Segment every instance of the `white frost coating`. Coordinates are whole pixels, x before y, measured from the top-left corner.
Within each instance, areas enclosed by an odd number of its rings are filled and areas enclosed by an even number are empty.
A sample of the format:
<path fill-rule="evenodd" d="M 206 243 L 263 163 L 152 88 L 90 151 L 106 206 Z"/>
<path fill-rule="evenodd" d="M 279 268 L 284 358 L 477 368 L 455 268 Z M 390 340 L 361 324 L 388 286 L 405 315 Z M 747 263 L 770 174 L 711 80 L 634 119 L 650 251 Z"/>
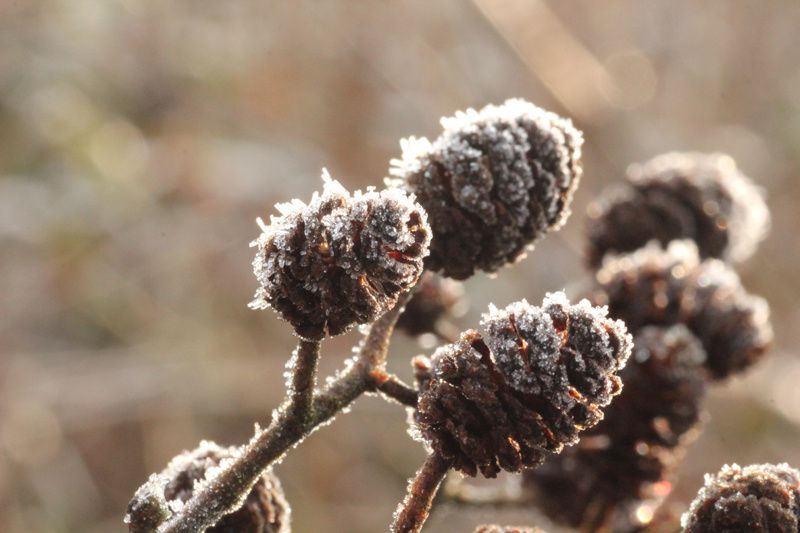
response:
<path fill-rule="evenodd" d="M 566 392 L 570 384 L 561 351 L 569 338 L 579 345 L 574 357 L 578 359 L 575 364 L 585 366 L 585 356 L 611 371 L 615 371 L 624 365 L 631 353 L 631 345 L 624 322 L 618 320 L 613 321 L 607 317 L 607 307 L 593 307 L 585 298 L 575 304 L 570 303 L 563 291 L 546 294 L 541 307 L 532 306 L 525 300 L 512 303 L 502 310 L 490 304 L 489 312 L 482 316 L 481 326 L 485 332 L 484 340 L 491 351 L 492 357 L 513 387 L 519 390 L 535 394 L 556 390 Z M 620 354 L 613 353 L 608 332 L 605 325 L 612 322 L 621 339 L 628 339 Z M 568 407 L 575 401 L 570 394 L 552 396 L 554 400 L 562 402 L 561 407 Z M 557 327 L 556 321 L 563 323 Z"/>
<path fill-rule="evenodd" d="M 260 236 L 250 244 L 258 249 L 252 265 L 259 284 L 254 300 L 248 305 L 254 309 L 274 308 L 285 319 L 291 322 L 300 336 L 318 339 L 325 335 L 342 333 L 355 324 L 370 322 L 396 300 L 398 294 L 412 285 L 421 273 L 423 259 L 429 252 L 430 234 L 425 210 L 415 202 L 415 196 L 399 189 L 357 191 L 351 194 L 325 171 L 322 191 L 314 193 L 308 204 L 298 200 L 279 205 L 280 216 L 271 216 L 269 225 L 259 220 Z"/>

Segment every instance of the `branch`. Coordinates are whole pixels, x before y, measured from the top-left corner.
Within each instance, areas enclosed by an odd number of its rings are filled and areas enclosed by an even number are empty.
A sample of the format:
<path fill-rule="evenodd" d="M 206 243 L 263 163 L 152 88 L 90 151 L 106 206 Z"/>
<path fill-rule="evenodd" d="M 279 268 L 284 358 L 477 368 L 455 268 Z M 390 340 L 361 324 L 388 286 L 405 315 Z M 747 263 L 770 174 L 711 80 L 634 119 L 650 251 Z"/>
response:
<path fill-rule="evenodd" d="M 316 380 L 317 369 L 320 351 L 320 341 L 301 340 L 289 363 L 288 368 L 291 373 L 291 381 L 289 385 L 289 402 L 288 406 L 289 416 L 301 422 L 304 428 L 309 423 L 312 413 L 312 403 Z"/>
<path fill-rule="evenodd" d="M 407 407 L 416 408 L 418 397 L 417 391 L 393 374 L 389 374 L 382 369 L 378 368 L 370 372 L 370 381 L 369 390 L 379 392 L 384 397 L 395 401 Z"/>
<path fill-rule="evenodd" d="M 390 337 L 396 320 L 413 291 L 407 291 L 398 301 L 396 305 L 372 324 L 361 345 L 357 354 L 323 391 L 313 396 L 313 382 L 318 350 L 311 346 L 300 345 L 296 353 L 301 370 L 292 376 L 292 386 L 288 399 L 278 411 L 269 427 L 255 434 L 249 443 L 241 448 L 240 454 L 223 470 L 213 478 L 197 486 L 193 495 L 171 519 L 159 527 L 159 533 L 195 533 L 203 531 L 237 507 L 265 469 L 283 456 L 286 451 L 301 441 L 366 391 L 370 380 L 369 374 L 374 369 L 384 367 Z M 308 413 L 306 422 L 298 421 L 297 413 Z"/>
<path fill-rule="evenodd" d="M 451 461 L 435 453 L 431 453 L 428 457 L 409 484 L 406 497 L 399 506 L 395 514 L 395 519 L 389 530 L 393 533 L 415 533 L 419 532 L 428 516 L 434 497 L 443 479 L 451 465 Z"/>

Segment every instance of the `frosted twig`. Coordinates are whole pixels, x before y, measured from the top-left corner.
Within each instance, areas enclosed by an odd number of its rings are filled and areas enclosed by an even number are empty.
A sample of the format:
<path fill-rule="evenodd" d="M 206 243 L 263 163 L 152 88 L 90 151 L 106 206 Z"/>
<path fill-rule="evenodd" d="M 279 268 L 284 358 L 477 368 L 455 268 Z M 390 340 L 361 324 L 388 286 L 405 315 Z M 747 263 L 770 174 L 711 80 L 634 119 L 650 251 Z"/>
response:
<path fill-rule="evenodd" d="M 415 533 L 420 531 L 429 514 L 432 502 L 444 477 L 451 466 L 451 461 L 436 453 L 432 453 L 428 457 L 409 484 L 406 497 L 398 507 L 391 528 L 391 533 Z"/>
<path fill-rule="evenodd" d="M 264 470 L 283 456 L 286 451 L 303 440 L 321 425 L 327 422 L 367 390 L 372 369 L 384 367 L 390 336 L 397 318 L 413 292 L 409 291 L 400 297 L 396 305 L 371 325 L 355 357 L 347 368 L 339 374 L 320 392 L 313 395 L 306 424 L 298 423 L 296 413 L 302 412 L 293 401 L 291 393 L 285 408 L 279 409 L 270 426 L 255 435 L 248 444 L 243 446 L 239 454 L 216 475 L 197 487 L 193 495 L 171 519 L 159 527 L 159 533 L 194 533 L 202 531 L 214 524 L 223 516 L 236 508 L 247 494 Z M 315 351 L 312 346 L 304 347 L 301 343 L 297 353 L 306 352 L 310 361 Z M 291 382 L 295 384 L 304 379 L 293 374 Z M 312 398 L 310 394 L 301 394 L 299 398 Z M 305 374 L 312 365 L 306 365 Z"/>
<path fill-rule="evenodd" d="M 320 341 L 300 340 L 298 347 L 292 358 L 291 377 L 289 392 L 289 403 L 288 408 L 291 417 L 306 426 L 310 420 L 313 397 L 316 384 L 317 369 L 320 350 Z"/>

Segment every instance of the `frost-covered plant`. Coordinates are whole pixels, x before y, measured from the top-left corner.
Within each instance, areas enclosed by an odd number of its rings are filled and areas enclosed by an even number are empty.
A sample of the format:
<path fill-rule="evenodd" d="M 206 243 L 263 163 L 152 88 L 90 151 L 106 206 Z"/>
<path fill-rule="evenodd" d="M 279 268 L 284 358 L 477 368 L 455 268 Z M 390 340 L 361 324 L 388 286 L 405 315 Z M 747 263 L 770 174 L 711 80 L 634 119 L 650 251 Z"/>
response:
<path fill-rule="evenodd" d="M 524 471 L 517 503 L 534 504 L 553 521 L 585 531 L 634 531 L 657 526 L 656 520 L 671 520 L 669 510 L 660 505 L 670 492 L 677 467 L 698 432 L 703 413 L 702 399 L 707 385 L 744 371 L 763 357 L 773 340 L 766 301 L 746 292 L 731 265 L 717 258 L 740 261 L 753 252 L 768 226 L 769 216 L 760 194 L 727 155 L 663 154 L 629 171 L 629 183 L 591 206 L 588 232 L 590 265 L 598 266 L 588 297 L 593 304 L 608 306 L 609 317 L 623 320 L 634 335 L 633 355 L 620 376 L 625 386 L 620 397 L 605 410 L 605 420 L 586 431 L 579 442 L 537 469 Z M 452 492 L 464 501 L 472 498 L 457 486 Z M 497 498 L 507 499 L 507 492 L 498 492 Z"/>
<path fill-rule="evenodd" d="M 408 409 L 412 435 L 426 446 L 429 456 L 411 481 L 390 528 L 395 533 L 417 532 L 422 528 L 443 477 L 452 469 L 471 476 L 536 469 L 566 449 L 565 461 L 553 461 L 556 471 L 584 448 L 574 446 L 584 434 L 603 435 L 618 449 L 640 453 L 639 443 L 676 450 L 700 416 L 693 398 L 701 396 L 706 372 L 717 379 L 749 366 L 761 356 L 771 339 L 765 303 L 742 290 L 738 277 L 718 260 L 701 261 L 690 244 L 673 243 L 666 250 L 650 248 L 608 261 L 598 273 L 591 299 L 572 304 L 562 292 L 548 294 L 539 308 L 523 300 L 485 314 L 478 330 L 468 330 L 435 350 L 432 356 L 411 359 L 416 382 L 412 387 L 385 369 L 390 337 L 407 304 L 410 310 L 400 324 L 411 334 L 431 333 L 446 340 L 438 324 L 460 303 L 460 289 L 449 278 L 464 279 L 479 271 L 491 273 L 520 259 L 535 241 L 564 224 L 581 174 L 581 134 L 571 122 L 519 99 L 462 112 L 442 121 L 444 131 L 434 142 L 412 138 L 402 142 L 403 158 L 393 161 L 386 189 L 351 193 L 324 173 L 323 189 L 306 202 L 282 203 L 253 245 L 258 249 L 252 266 L 259 284 L 252 309 L 272 309 L 293 328 L 299 343 L 287 364 L 287 393 L 268 425 L 240 447 L 223 448 L 208 442 L 178 456 L 134 493 L 125 520 L 134 533 L 246 532 L 272 533 L 289 531 L 290 511 L 272 467 L 295 446 L 366 393 L 377 394 Z M 658 174 L 679 212 L 701 207 L 718 227 L 712 232 L 699 217 L 670 238 L 715 234 L 729 254 L 702 248 L 702 256 L 741 258 L 762 232 L 735 229 L 738 220 L 767 220 L 738 214 L 742 184 L 693 167 L 673 179 Z M 323 340 L 359 325 L 364 337 L 342 369 L 317 388 L 317 368 Z M 481 525 L 479 532 L 530 532 L 538 529 Z M 634 392 L 615 408 L 612 398 L 620 393 L 627 378 Z M 633 342 L 627 330 L 637 335 L 634 367 L 623 373 Z M 638 497 L 638 477 L 624 497 Z M 634 459 L 626 457 L 617 464 L 632 466 Z M 719 213 L 705 209 L 716 200 Z"/>

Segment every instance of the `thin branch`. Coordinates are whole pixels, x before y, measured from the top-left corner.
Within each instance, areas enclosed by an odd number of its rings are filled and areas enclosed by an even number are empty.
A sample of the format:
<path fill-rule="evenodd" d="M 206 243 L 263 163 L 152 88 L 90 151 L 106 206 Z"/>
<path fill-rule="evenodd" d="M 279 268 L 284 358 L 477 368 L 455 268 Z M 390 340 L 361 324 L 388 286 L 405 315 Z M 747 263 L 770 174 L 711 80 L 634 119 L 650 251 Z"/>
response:
<path fill-rule="evenodd" d="M 428 457 L 409 484 L 406 497 L 399 506 L 395 514 L 395 519 L 390 529 L 392 533 L 416 533 L 420 531 L 429 514 L 433 499 L 444 477 L 452 464 L 450 460 L 446 459 L 435 453 L 431 453 Z"/>
<path fill-rule="evenodd" d="M 252 487 L 264 470 L 284 455 L 286 451 L 298 443 L 352 402 L 367 390 L 370 371 L 384 366 L 390 337 L 399 314 L 411 295 L 412 290 L 402 295 L 395 306 L 372 324 L 361 345 L 356 357 L 350 361 L 348 367 L 337 375 L 324 390 L 313 396 L 306 425 L 298 422 L 291 398 L 277 413 L 270 426 L 255 435 L 248 444 L 242 447 L 240 453 L 224 470 L 207 482 L 198 486 L 193 495 L 185 504 L 181 510 L 159 528 L 159 533 L 197 533 L 214 524 L 222 517 L 232 511 Z M 305 351 L 301 345 L 297 352 Z"/>
<path fill-rule="evenodd" d="M 289 412 L 289 416 L 301 422 L 305 428 L 310 421 L 312 413 L 312 401 L 316 383 L 317 369 L 320 351 L 320 341 L 301 340 L 290 361 L 291 380 L 289 388 L 289 404 L 287 408 Z"/>
<path fill-rule="evenodd" d="M 395 375 L 387 373 L 382 369 L 374 369 L 370 374 L 370 385 L 369 390 L 380 392 L 383 397 L 391 399 L 405 406 L 414 408 L 417 406 L 418 392 Z"/>

